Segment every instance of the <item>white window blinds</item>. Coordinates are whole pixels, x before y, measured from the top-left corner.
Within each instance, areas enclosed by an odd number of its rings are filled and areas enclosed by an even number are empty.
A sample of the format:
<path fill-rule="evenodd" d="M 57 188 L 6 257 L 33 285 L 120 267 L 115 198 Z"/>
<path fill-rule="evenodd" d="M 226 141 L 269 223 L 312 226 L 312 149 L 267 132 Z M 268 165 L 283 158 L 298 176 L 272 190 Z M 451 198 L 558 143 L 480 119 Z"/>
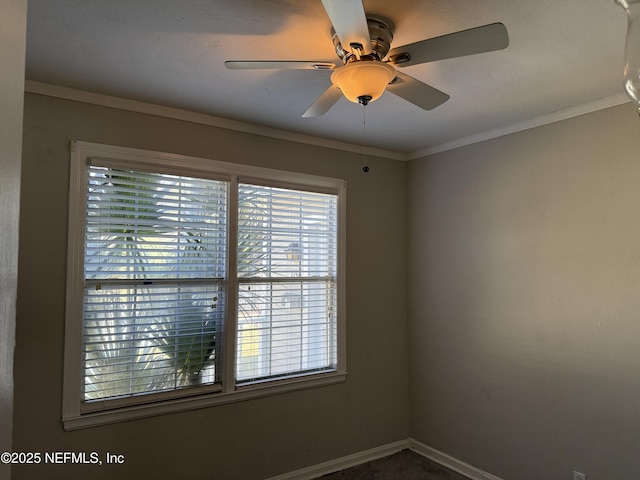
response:
<path fill-rule="evenodd" d="M 338 179 L 173 154 L 81 142 L 71 142 L 64 375 L 63 422 L 67 430 L 230 402 L 341 382 L 346 378 L 344 251 L 345 243 L 346 183 Z"/>
<path fill-rule="evenodd" d="M 282 377 L 295 376 L 311 371 L 331 370 L 336 367 L 336 337 L 337 199 L 336 195 L 241 183 L 238 188 L 238 328 L 236 358 L 236 378 L 240 384 Z"/>
<path fill-rule="evenodd" d="M 91 166 L 88 171 L 84 266 L 85 287 L 83 311 L 83 397 L 86 401 L 178 389 L 190 386 L 216 383 L 220 381 L 219 355 L 224 317 L 227 246 L 227 182 Z"/>

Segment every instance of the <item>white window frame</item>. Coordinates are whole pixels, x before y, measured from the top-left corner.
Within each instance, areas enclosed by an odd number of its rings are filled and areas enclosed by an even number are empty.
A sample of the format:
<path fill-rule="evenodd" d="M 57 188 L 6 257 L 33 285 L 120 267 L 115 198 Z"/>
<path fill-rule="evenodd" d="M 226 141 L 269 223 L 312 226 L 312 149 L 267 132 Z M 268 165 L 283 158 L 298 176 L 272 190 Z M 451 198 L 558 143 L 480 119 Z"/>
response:
<path fill-rule="evenodd" d="M 346 332 L 345 313 L 346 181 L 341 179 L 291 172 L 174 154 L 77 141 L 71 141 L 71 151 L 67 266 L 63 396 L 62 420 L 65 430 L 74 430 L 93 426 L 182 411 L 190 410 L 342 382 L 346 379 Z M 338 195 L 337 261 L 337 364 L 335 370 L 237 386 L 235 379 L 236 331 L 236 307 L 233 295 L 229 295 L 228 309 L 224 335 L 222 388 L 199 387 L 140 396 L 140 403 L 132 404 L 128 401 L 120 407 L 112 402 L 92 402 L 90 408 L 84 408 L 82 400 L 82 311 L 84 280 L 83 276 L 87 167 L 91 158 L 107 159 L 111 165 L 121 164 L 124 168 L 148 170 L 150 164 L 160 173 L 218 179 L 229 179 L 231 189 L 237 188 L 238 183 L 248 181 L 276 187 L 305 189 Z M 229 292 L 237 286 L 236 250 L 235 252 L 237 223 L 235 215 L 230 215 L 228 272 Z M 229 211 L 237 211 L 234 195 L 230 195 Z"/>

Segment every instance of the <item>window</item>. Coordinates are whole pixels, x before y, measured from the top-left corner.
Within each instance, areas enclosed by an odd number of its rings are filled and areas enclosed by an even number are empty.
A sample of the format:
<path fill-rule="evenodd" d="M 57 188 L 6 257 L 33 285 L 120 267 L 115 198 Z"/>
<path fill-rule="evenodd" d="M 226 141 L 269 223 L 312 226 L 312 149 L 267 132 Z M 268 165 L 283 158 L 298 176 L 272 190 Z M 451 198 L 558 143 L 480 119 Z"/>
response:
<path fill-rule="evenodd" d="M 336 252 L 336 195 L 301 191 L 250 184 L 240 184 L 238 190 L 238 316 L 237 321 L 238 343 L 236 367 L 236 379 L 241 384 L 289 375 L 298 375 L 335 367 L 337 361 L 336 354 Z"/>
<path fill-rule="evenodd" d="M 194 158 L 73 141 L 70 198 L 64 401 L 63 421 L 67 430 L 98 424 L 211 405 L 345 380 L 342 249 L 344 241 L 344 181 Z"/>

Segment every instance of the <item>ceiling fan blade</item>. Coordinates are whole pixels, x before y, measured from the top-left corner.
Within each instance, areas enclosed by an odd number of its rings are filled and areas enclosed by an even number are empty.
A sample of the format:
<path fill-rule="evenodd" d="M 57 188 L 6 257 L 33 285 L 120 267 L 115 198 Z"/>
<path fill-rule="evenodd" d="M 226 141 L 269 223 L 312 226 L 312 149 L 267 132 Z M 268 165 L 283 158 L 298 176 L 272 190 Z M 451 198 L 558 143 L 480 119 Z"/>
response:
<path fill-rule="evenodd" d="M 352 51 L 351 45 L 356 44 L 362 45 L 362 54 L 369 54 L 371 51 L 371 41 L 365 12 L 362 0 L 321 0 L 334 29 L 343 47 L 347 51 Z"/>
<path fill-rule="evenodd" d="M 425 110 L 430 110 L 435 108 L 447 101 L 451 96 L 412 77 L 396 71 L 397 76 L 395 81 L 387 86 L 387 90 L 396 95 Z"/>
<path fill-rule="evenodd" d="M 331 70 L 335 68 L 335 64 L 327 62 L 303 61 L 233 61 L 229 60 L 225 62 L 225 66 L 229 69 L 236 69 L 240 70 L 247 69 L 292 69 L 315 70 Z"/>
<path fill-rule="evenodd" d="M 392 49 L 388 56 L 390 62 L 396 66 L 402 67 L 434 61 L 504 49 L 509 45 L 509 39 L 507 29 L 502 23 L 494 23 L 428 39 Z"/>
<path fill-rule="evenodd" d="M 342 93 L 340 89 L 332 85 L 319 96 L 301 117 L 306 118 L 317 117 L 324 114 L 342 97 Z"/>

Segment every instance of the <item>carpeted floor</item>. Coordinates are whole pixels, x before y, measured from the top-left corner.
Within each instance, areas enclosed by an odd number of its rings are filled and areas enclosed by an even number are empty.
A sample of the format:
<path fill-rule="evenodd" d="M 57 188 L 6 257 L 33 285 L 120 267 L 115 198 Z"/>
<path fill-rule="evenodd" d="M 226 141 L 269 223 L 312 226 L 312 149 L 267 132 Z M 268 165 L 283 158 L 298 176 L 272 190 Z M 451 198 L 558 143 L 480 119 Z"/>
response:
<path fill-rule="evenodd" d="M 404 450 L 393 455 L 320 477 L 323 480 L 438 480 L 470 480 L 466 477 L 446 468 L 409 450 Z"/>

